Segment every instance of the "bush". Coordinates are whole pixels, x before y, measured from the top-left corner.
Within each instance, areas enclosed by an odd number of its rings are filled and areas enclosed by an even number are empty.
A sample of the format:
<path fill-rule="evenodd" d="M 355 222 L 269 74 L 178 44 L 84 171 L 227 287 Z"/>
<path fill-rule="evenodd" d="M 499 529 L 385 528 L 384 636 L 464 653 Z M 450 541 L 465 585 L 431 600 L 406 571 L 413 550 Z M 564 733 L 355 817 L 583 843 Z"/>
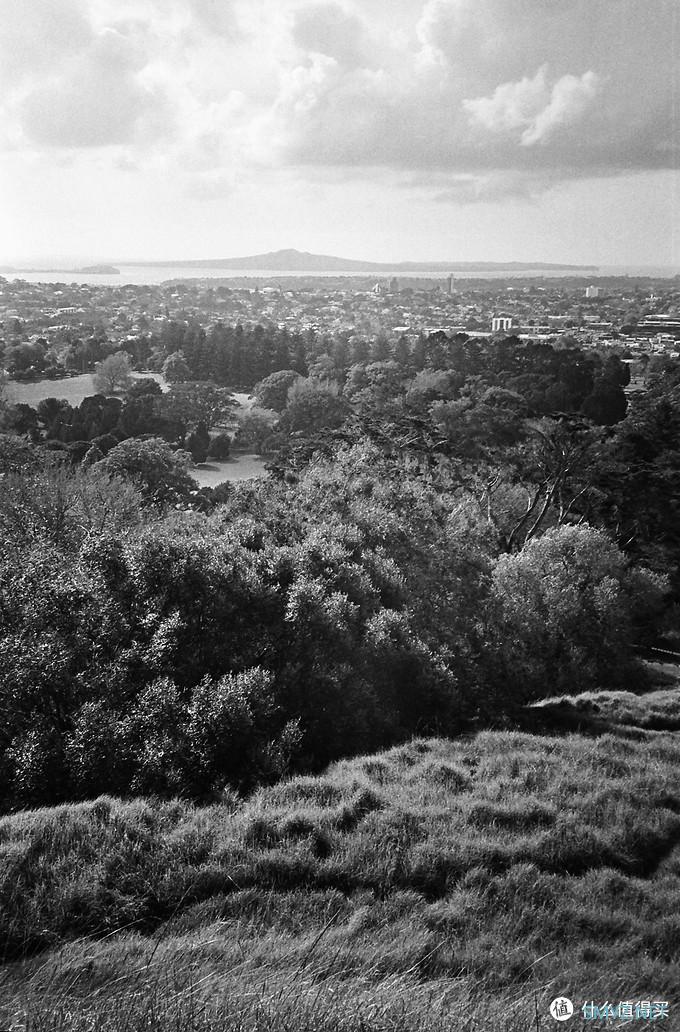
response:
<path fill-rule="evenodd" d="M 648 612 L 658 612 L 666 587 L 664 579 L 643 569 L 629 574 L 625 557 L 603 532 L 584 526 L 561 526 L 529 541 L 520 553 L 499 558 L 493 573 L 495 603 L 499 606 L 495 632 L 504 660 L 505 677 L 516 693 L 516 701 L 540 698 L 551 692 L 559 694 L 623 686 L 634 671 L 633 627 L 635 622 L 644 623 Z"/>
<path fill-rule="evenodd" d="M 210 436 L 204 422 L 200 421 L 194 430 L 187 439 L 187 449 L 190 453 L 195 463 L 202 463 L 206 460 L 210 443 Z"/>
<path fill-rule="evenodd" d="M 230 455 L 232 441 L 230 435 L 224 432 L 215 435 L 211 437 L 207 453 L 208 458 L 214 459 L 218 461 L 224 461 L 228 459 Z"/>
<path fill-rule="evenodd" d="M 195 490 L 199 487 L 187 471 L 192 457 L 184 451 L 175 451 L 161 438 L 127 439 L 116 445 L 97 466 L 111 476 L 132 480 L 139 489 L 148 503 L 160 504 L 176 502 L 187 497 L 191 490 Z"/>

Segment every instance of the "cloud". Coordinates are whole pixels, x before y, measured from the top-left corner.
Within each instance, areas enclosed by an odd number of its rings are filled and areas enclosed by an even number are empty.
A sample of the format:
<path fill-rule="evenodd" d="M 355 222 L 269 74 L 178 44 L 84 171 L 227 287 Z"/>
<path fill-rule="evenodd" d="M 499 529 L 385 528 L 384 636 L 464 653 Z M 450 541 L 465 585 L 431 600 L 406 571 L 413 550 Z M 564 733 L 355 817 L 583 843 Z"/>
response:
<path fill-rule="evenodd" d="M 189 0 L 188 8 L 200 27 L 212 33 L 231 39 L 236 39 L 241 35 L 232 3 L 227 0 Z"/>
<path fill-rule="evenodd" d="M 493 170 L 542 174 L 548 168 L 559 173 L 570 150 L 568 168 L 571 175 L 574 141 L 560 139 L 565 131 L 576 126 L 594 98 L 599 80 L 595 73 L 563 76 L 551 83 L 547 66 L 518 82 L 501 84 L 491 96 L 466 100 L 452 81 L 435 66 L 412 68 L 409 75 L 381 69 L 348 69 L 332 59 L 318 56 L 308 64 L 294 68 L 283 79 L 277 102 L 260 124 L 261 137 L 277 152 L 280 163 L 312 166 L 341 165 L 350 168 L 445 171 L 485 175 Z M 540 143 L 540 155 L 528 155 Z M 586 151 L 578 144 L 581 158 Z"/>
<path fill-rule="evenodd" d="M 538 201 L 539 196 L 555 186 L 554 179 L 548 176 L 532 175 L 504 171 L 497 173 L 454 175 L 446 179 L 442 177 L 440 186 L 438 181 L 426 180 L 423 184 L 429 197 L 437 203 L 461 205 L 471 205 L 485 203 L 530 202 Z"/>
<path fill-rule="evenodd" d="M 525 177 L 529 194 L 555 181 L 672 167 L 677 155 L 672 146 L 680 130 L 670 71 L 674 62 L 673 25 L 678 33 L 678 19 L 671 0 L 659 0 L 653 8 L 639 0 L 428 0 L 413 23 L 409 44 L 385 53 L 369 68 L 323 52 L 316 37 L 297 39 L 318 49 L 305 61 L 282 67 L 278 97 L 261 119 L 259 138 L 281 164 L 320 169 L 336 165 L 374 177 L 378 168 L 425 172 L 478 177 L 483 195 L 493 174 L 494 192 L 504 175 L 517 188 L 517 176 Z M 467 184 L 448 189 L 470 194 Z"/>
<path fill-rule="evenodd" d="M 83 4 L 75 0 L 62 0 L 56 5 L 53 0 L 3 0 L 0 22 L 0 83 L 6 89 L 13 89 L 21 85 L 23 81 L 34 76 L 37 68 L 55 69 L 66 59 L 91 43 L 93 32 Z"/>
<path fill-rule="evenodd" d="M 536 0 L 365 0 L 355 6 L 348 0 L 144 0 L 4 0 L 0 30 L 0 117 L 7 146 L 36 153 L 100 148 L 125 147 L 126 159 L 143 171 L 147 162 L 198 181 L 198 190 L 217 193 L 265 168 L 289 169 L 309 183 L 335 170 L 375 181 L 392 176 L 429 178 L 436 196 L 476 199 L 509 193 L 530 195 L 552 182 L 676 166 L 679 126 L 672 71 L 677 58 L 677 0 Z"/>
<path fill-rule="evenodd" d="M 295 10 L 292 33 L 294 41 L 298 47 L 305 51 L 325 55 L 349 67 L 358 67 L 374 64 L 368 44 L 367 28 L 360 18 L 352 12 L 348 12 L 339 3 L 316 3 Z"/>
<path fill-rule="evenodd" d="M 463 100 L 463 108 L 468 113 L 471 124 L 476 125 L 493 132 L 507 132 L 532 125 L 548 104 L 547 66 L 543 65 L 532 79 L 524 77 L 518 82 L 500 84 L 495 90 L 492 96 Z"/>
<path fill-rule="evenodd" d="M 24 97 L 19 109 L 24 132 L 32 143 L 52 147 L 98 147 L 132 142 L 143 137 L 152 138 L 162 132 L 169 115 L 162 97 L 157 96 L 142 83 L 139 74 L 145 64 L 145 57 L 133 40 L 112 29 L 107 29 L 96 38 L 91 46 L 66 65 L 58 78 L 48 79 L 39 84 Z"/>
<path fill-rule="evenodd" d="M 543 65 L 532 78 L 525 77 L 518 82 L 501 84 L 495 90 L 492 96 L 463 100 L 463 108 L 468 114 L 471 124 L 495 133 L 508 133 L 522 128 L 520 142 L 524 146 L 545 142 L 558 128 L 576 123 L 592 103 L 601 84 L 600 78 L 594 71 L 589 71 L 580 76 L 569 74 L 563 76 L 550 87 L 548 80 L 548 65 Z"/>
<path fill-rule="evenodd" d="M 564 75 L 553 85 L 549 102 L 537 115 L 531 124 L 522 135 L 521 143 L 526 146 L 546 141 L 558 128 L 576 123 L 590 106 L 600 87 L 601 79 L 594 71 L 587 71 L 582 76 Z"/>

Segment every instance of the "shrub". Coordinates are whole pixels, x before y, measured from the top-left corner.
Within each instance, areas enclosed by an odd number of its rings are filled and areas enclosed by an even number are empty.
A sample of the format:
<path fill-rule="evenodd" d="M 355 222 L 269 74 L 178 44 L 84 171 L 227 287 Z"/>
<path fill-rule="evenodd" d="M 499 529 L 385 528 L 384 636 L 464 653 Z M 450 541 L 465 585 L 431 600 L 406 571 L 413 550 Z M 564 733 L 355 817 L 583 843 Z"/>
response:
<path fill-rule="evenodd" d="M 207 453 L 208 458 L 214 459 L 218 461 L 224 461 L 228 459 L 231 451 L 231 438 L 228 433 L 222 432 L 211 437 L 210 440 Z"/>

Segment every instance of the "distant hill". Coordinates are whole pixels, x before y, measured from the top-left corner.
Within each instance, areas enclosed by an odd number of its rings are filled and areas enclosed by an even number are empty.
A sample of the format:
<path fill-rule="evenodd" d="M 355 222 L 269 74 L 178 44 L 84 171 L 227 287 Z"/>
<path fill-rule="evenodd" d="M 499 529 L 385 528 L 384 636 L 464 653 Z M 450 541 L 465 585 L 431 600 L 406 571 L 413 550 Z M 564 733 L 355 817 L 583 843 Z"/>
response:
<path fill-rule="evenodd" d="M 86 274 L 116 275 L 120 275 L 120 271 L 121 270 L 112 265 L 99 264 L 95 265 L 69 270 L 75 273 Z"/>
<path fill-rule="evenodd" d="M 393 272 L 406 272 L 447 273 L 486 272 L 493 273 L 533 271 L 597 272 L 597 266 L 591 266 L 538 262 L 533 263 L 521 262 L 411 262 L 379 263 L 297 251 L 292 248 L 262 254 L 233 258 L 154 262 L 136 262 L 124 263 L 132 266 L 177 267 L 214 270 L 218 269 L 246 271 L 250 270 L 265 271 L 318 273 L 347 272 L 383 274 Z"/>

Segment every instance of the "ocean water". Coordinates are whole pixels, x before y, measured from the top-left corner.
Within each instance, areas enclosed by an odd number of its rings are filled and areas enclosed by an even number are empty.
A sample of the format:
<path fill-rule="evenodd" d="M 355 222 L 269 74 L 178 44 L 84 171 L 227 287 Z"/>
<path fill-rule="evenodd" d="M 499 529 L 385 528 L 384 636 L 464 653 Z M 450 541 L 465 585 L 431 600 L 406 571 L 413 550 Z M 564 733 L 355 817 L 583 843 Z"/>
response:
<path fill-rule="evenodd" d="M 286 272 L 279 270 L 265 270 L 198 269 L 181 265 L 173 266 L 153 266 L 119 265 L 120 275 L 110 274 L 75 273 L 63 270 L 14 272 L 0 273 L 9 280 L 21 279 L 31 283 L 55 283 L 121 286 L 126 284 L 145 285 L 157 285 L 165 281 L 181 279 L 250 279 L 254 283 L 268 279 L 279 280 L 297 278 L 352 278 L 384 280 L 394 276 L 401 281 L 409 279 L 446 280 L 446 274 L 442 272 L 395 271 L 357 273 L 353 272 Z M 667 278 L 680 273 L 680 269 L 651 267 L 602 266 L 597 273 L 553 270 L 533 270 L 499 272 L 453 272 L 454 279 L 524 278 L 531 277 L 557 278 L 567 276 L 578 276 L 591 281 L 599 276 L 648 276 Z"/>

